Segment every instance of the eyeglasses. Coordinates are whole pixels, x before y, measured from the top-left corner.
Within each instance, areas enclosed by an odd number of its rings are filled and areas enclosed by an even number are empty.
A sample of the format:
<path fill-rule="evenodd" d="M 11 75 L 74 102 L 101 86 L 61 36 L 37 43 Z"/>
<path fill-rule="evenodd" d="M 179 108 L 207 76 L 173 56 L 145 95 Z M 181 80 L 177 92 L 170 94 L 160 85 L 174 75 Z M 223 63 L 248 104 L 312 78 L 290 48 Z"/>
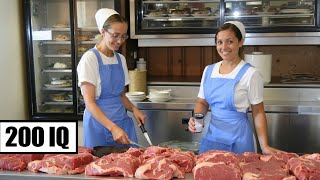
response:
<path fill-rule="evenodd" d="M 117 35 L 113 33 L 111 33 L 107 30 L 109 29 L 105 29 L 110 35 L 113 39 L 121 40 L 125 40 L 128 39 L 129 36 L 127 34 L 121 35 Z"/>

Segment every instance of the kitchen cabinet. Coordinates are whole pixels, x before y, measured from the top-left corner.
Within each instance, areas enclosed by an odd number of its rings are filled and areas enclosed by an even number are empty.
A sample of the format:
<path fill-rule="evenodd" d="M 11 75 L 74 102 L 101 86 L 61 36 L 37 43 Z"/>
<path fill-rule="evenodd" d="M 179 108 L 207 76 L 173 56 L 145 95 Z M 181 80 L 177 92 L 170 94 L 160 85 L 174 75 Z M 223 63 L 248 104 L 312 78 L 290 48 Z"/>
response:
<path fill-rule="evenodd" d="M 213 45 L 215 42 L 208 42 L 200 38 L 212 38 L 220 25 L 226 22 L 235 20 L 243 22 L 246 28 L 248 38 L 256 38 L 255 40 L 247 41 L 247 44 L 258 45 L 262 42 L 255 37 L 263 37 L 270 42 L 264 43 L 269 45 L 285 43 L 286 44 L 296 43 L 303 44 L 315 44 L 315 42 L 307 40 L 301 42 L 298 38 L 293 41 L 288 38 L 281 42 L 271 38 L 280 37 L 298 37 L 302 36 L 307 37 L 318 37 L 320 28 L 320 12 L 320 3 L 314 0 L 307 0 L 303 1 L 299 0 L 240 0 L 165 0 L 161 1 L 151 0 L 144 0 L 140 1 L 134 0 L 130 0 L 130 37 L 138 40 L 139 47 L 158 46 L 201 46 Z"/>
<path fill-rule="evenodd" d="M 208 123 L 205 123 L 205 127 L 201 133 L 193 134 L 186 130 L 188 124 L 189 119 L 193 114 L 193 110 L 145 110 L 141 109 L 147 116 L 145 124 L 145 128 L 147 131 L 153 144 L 153 145 L 157 145 L 161 143 L 175 140 L 187 142 L 200 142 L 202 137 L 207 133 Z M 133 118 L 135 125 L 136 131 L 138 136 L 138 140 L 140 144 L 146 147 L 148 146 L 148 142 L 147 142 L 131 112 L 128 112 L 129 117 Z M 205 122 L 208 122 L 208 117 L 210 117 L 210 111 L 205 118 Z"/>
<path fill-rule="evenodd" d="M 30 118 L 35 119 L 81 119 L 81 115 L 83 111 L 83 100 L 79 88 L 77 87 L 76 68 L 79 61 L 84 52 L 93 47 L 97 42 L 95 36 L 99 34 L 94 17 L 97 10 L 104 7 L 115 8 L 115 0 L 24 0 L 24 19 L 25 41 L 28 78 L 30 114 Z"/>

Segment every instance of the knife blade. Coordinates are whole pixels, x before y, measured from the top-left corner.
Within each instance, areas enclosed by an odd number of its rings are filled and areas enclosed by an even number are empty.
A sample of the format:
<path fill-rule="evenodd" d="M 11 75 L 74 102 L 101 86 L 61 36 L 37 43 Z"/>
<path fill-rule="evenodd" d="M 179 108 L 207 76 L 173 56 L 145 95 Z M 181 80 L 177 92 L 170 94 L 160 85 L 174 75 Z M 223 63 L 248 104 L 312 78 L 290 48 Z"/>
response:
<path fill-rule="evenodd" d="M 130 144 L 135 145 L 141 148 L 145 149 L 145 147 L 131 140 L 130 141 L 129 140 Z"/>
<path fill-rule="evenodd" d="M 141 123 L 140 127 L 143 133 L 143 134 L 150 145 L 152 146 L 152 143 L 145 128 L 144 129 L 144 125 L 145 124 Z"/>

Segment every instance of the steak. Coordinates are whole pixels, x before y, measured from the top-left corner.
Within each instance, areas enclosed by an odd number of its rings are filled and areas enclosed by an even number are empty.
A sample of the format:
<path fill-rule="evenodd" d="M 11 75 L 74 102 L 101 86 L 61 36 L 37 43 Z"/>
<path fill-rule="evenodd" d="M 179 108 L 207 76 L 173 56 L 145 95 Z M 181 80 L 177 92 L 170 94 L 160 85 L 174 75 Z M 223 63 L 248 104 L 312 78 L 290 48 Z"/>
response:
<path fill-rule="evenodd" d="M 145 151 L 145 150 L 137 148 L 133 148 L 131 147 L 124 153 L 127 153 L 131 155 L 136 157 L 140 157 Z"/>
<path fill-rule="evenodd" d="M 204 162 L 220 163 L 221 162 L 225 163 L 227 165 L 239 166 L 239 160 L 237 156 L 237 154 L 227 151 L 219 150 L 212 150 L 208 151 L 199 155 L 198 156 L 196 161 L 196 165 L 197 164 Z"/>
<path fill-rule="evenodd" d="M 34 160 L 38 160 L 43 158 L 44 155 L 42 154 L 1 154 L 0 157 L 0 169 L 3 170 L 21 171 L 25 169 L 26 168 L 28 163 Z"/>
<path fill-rule="evenodd" d="M 7 157 L 9 156 L 5 157 L 5 156 L 0 158 L 0 169 L 3 170 L 19 171 L 23 171 L 26 168 L 27 164 L 21 160 L 17 158 L 13 157 Z"/>
<path fill-rule="evenodd" d="M 256 161 L 247 163 L 240 163 L 240 167 L 243 174 L 243 179 L 248 179 L 246 180 L 253 179 L 265 180 L 274 179 L 282 179 L 290 177 L 289 174 L 289 170 L 286 166 L 286 163 L 285 163 L 281 161 L 274 161 L 266 162 L 259 160 L 260 161 Z"/>
<path fill-rule="evenodd" d="M 265 155 L 261 155 L 260 159 L 263 161 L 267 162 L 272 161 L 281 161 L 285 163 L 287 163 L 289 159 L 293 158 L 294 157 L 300 157 L 297 154 L 293 153 L 281 153 L 279 154 L 273 154 Z"/>
<path fill-rule="evenodd" d="M 50 155 L 43 158 L 43 160 L 39 160 L 33 161 L 28 164 L 28 170 L 32 171 L 33 172 L 44 172 L 50 174 L 76 174 L 83 173 L 85 169 L 84 169 L 87 164 L 93 161 L 94 157 L 93 158 L 92 154 L 86 153 L 82 153 L 78 154 L 70 154 L 66 155 L 62 154 L 54 155 Z"/>
<path fill-rule="evenodd" d="M 320 161 L 300 157 L 298 158 L 292 158 L 289 160 L 287 165 L 288 165 L 290 172 L 291 172 L 300 180 L 319 180 L 320 178 Z"/>
<path fill-rule="evenodd" d="M 93 162 L 92 162 L 86 166 L 85 171 L 85 175 L 93 176 L 98 175 L 103 175 L 116 176 L 133 177 L 136 170 L 140 164 L 140 162 L 138 158 L 129 154 L 125 153 L 112 153 L 110 154 L 102 157 Z"/>
<path fill-rule="evenodd" d="M 244 162 L 246 163 L 260 161 L 261 154 L 256 153 L 252 152 L 246 152 L 242 154 L 237 154 L 237 156 L 240 162 Z"/>
<path fill-rule="evenodd" d="M 198 164 L 194 167 L 193 172 L 194 180 L 241 180 L 241 175 L 242 175 L 240 170 L 237 166 L 229 165 L 223 162 L 215 162 L 217 163 L 211 162 L 203 162 L 199 163 L 196 163 Z"/>
<path fill-rule="evenodd" d="M 141 179 L 173 179 L 174 177 L 179 178 L 184 178 L 185 176 L 185 172 L 179 168 L 179 166 L 169 160 L 169 159 L 162 156 L 155 156 L 147 160 L 137 169 L 135 173 L 135 177 Z"/>

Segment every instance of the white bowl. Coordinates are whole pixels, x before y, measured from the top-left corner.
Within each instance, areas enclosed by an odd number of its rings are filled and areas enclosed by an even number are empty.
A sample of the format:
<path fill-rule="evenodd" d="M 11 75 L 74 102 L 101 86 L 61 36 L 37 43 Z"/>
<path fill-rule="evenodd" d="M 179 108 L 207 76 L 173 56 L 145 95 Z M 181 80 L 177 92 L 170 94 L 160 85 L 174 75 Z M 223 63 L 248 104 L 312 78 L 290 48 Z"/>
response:
<path fill-rule="evenodd" d="M 128 97 L 136 97 L 139 96 L 137 97 L 141 96 L 145 96 L 145 93 L 143 92 L 136 91 L 132 92 L 128 92 L 124 94 Z"/>
<path fill-rule="evenodd" d="M 164 92 L 168 92 L 171 93 L 171 89 L 165 89 L 161 90 L 153 89 L 148 90 L 151 92 L 160 92 L 158 91 L 162 92 L 160 91 Z"/>
<path fill-rule="evenodd" d="M 144 97 L 129 97 L 131 98 L 128 97 L 129 100 L 135 102 L 144 101 L 142 100 L 146 99 L 145 95 Z"/>
<path fill-rule="evenodd" d="M 169 101 L 169 98 L 150 98 L 147 100 L 154 102 L 165 102 Z"/>
<path fill-rule="evenodd" d="M 168 98 L 170 96 L 170 92 L 164 91 L 151 91 L 149 94 L 150 98 Z"/>
<path fill-rule="evenodd" d="M 55 81 L 51 81 L 52 86 L 53 85 L 57 85 L 62 84 L 69 82 L 66 80 L 53 80 Z"/>

